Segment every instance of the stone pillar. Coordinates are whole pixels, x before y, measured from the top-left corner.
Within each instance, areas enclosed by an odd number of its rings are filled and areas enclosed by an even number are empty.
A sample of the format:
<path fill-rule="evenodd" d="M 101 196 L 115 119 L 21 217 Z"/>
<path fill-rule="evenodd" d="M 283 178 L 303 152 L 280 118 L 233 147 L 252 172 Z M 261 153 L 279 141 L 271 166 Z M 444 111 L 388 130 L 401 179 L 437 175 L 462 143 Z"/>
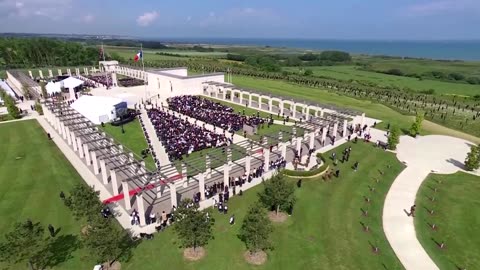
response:
<path fill-rule="evenodd" d="M 185 164 L 183 162 L 181 165 L 181 172 L 183 187 L 186 188 L 188 187 L 188 181 L 187 168 Z"/>
<path fill-rule="evenodd" d="M 118 182 L 116 174 L 116 171 L 114 169 L 110 169 L 111 185 L 112 183 L 113 195 L 115 196 L 119 194 L 118 189 Z"/>
<path fill-rule="evenodd" d="M 56 70 L 58 71 L 58 75 L 61 76 L 62 74 L 62 73 L 61 69 Z"/>
<path fill-rule="evenodd" d="M 268 103 L 268 108 L 269 112 L 272 112 L 273 105 L 273 101 L 272 98 L 269 98 Z"/>
<path fill-rule="evenodd" d="M 68 68 L 67 71 L 67 73 L 70 77 L 71 75 L 71 69 Z"/>
<path fill-rule="evenodd" d="M 71 134 L 69 127 L 65 127 L 66 134 L 67 138 L 67 141 L 68 145 L 72 145 Z"/>
<path fill-rule="evenodd" d="M 284 105 L 283 101 L 279 101 L 280 116 L 281 115 L 283 115 L 284 111 Z"/>
<path fill-rule="evenodd" d="M 101 159 L 100 160 L 100 165 L 102 177 L 103 184 L 107 185 L 108 183 L 108 176 L 106 167 L 106 163 L 105 160 Z"/>
<path fill-rule="evenodd" d="M 60 121 L 59 117 L 55 116 L 55 128 L 59 134 L 60 135 L 62 134 L 60 125 Z"/>
<path fill-rule="evenodd" d="M 80 73 L 79 68 L 75 68 L 75 74 L 78 76 Z"/>
<path fill-rule="evenodd" d="M 53 77 L 53 73 L 51 69 L 49 69 L 48 72 L 49 74 L 49 78 L 52 78 Z"/>
<path fill-rule="evenodd" d="M 362 113 L 361 118 L 361 127 L 362 129 L 365 124 L 365 113 Z"/>
<path fill-rule="evenodd" d="M 222 89 L 222 92 L 223 100 L 226 100 L 226 90 L 224 89 Z"/>
<path fill-rule="evenodd" d="M 178 206 L 177 201 L 177 197 L 176 186 L 174 182 L 172 182 L 169 187 L 170 187 L 170 191 L 171 203 L 172 207 L 175 206 L 177 207 Z"/>
<path fill-rule="evenodd" d="M 205 173 L 200 173 L 199 176 L 199 186 L 200 198 L 202 201 L 205 200 Z"/>
<path fill-rule="evenodd" d="M 251 169 L 251 158 L 250 154 L 247 154 L 245 158 L 245 174 L 248 175 L 250 173 Z"/>
<path fill-rule="evenodd" d="M 80 158 L 84 158 L 84 153 L 82 143 L 80 138 L 77 138 L 77 146 Z"/>
<path fill-rule="evenodd" d="M 89 74 L 89 72 L 88 68 L 85 68 L 85 75 L 88 76 Z"/>
<path fill-rule="evenodd" d="M 267 172 L 269 168 L 270 154 L 270 149 L 268 148 L 264 148 L 264 171 Z"/>
<path fill-rule="evenodd" d="M 205 156 L 206 160 L 205 162 L 206 166 L 207 177 L 210 178 L 211 174 L 210 176 L 211 170 L 211 163 L 209 155 L 207 155 Z"/>
<path fill-rule="evenodd" d="M 312 149 L 314 148 L 315 144 L 315 132 L 311 132 L 309 136 L 310 136 L 309 148 Z"/>
<path fill-rule="evenodd" d="M 28 73 L 31 79 L 32 78 L 33 80 L 33 75 L 31 70 L 29 70 Z"/>
<path fill-rule="evenodd" d="M 337 136 L 338 128 L 338 121 L 337 120 L 334 124 L 332 137 L 333 136 L 337 137 L 335 136 Z"/>
<path fill-rule="evenodd" d="M 128 181 L 125 179 L 123 180 L 122 181 L 122 191 L 124 195 L 124 198 L 125 208 L 127 211 L 131 209 L 131 201 L 129 191 Z"/>
<path fill-rule="evenodd" d="M 297 137 L 296 140 L 296 150 L 297 150 L 299 155 L 300 155 L 301 145 L 302 138 L 301 137 Z"/>
<path fill-rule="evenodd" d="M 140 226 L 145 226 L 146 224 L 146 214 L 144 204 L 143 194 L 140 192 L 138 193 L 137 194 L 137 204 L 139 216 L 140 222 Z"/>
<path fill-rule="evenodd" d="M 71 132 L 71 137 L 73 148 L 75 152 L 78 150 L 77 146 L 77 142 L 76 137 L 74 132 Z"/>
<path fill-rule="evenodd" d="M 91 157 L 93 165 L 93 171 L 95 175 L 98 175 L 99 173 L 99 168 L 97 158 L 96 152 L 95 151 L 91 151 Z"/>
<path fill-rule="evenodd" d="M 284 159 L 286 159 L 287 146 L 288 142 L 285 142 L 281 144 L 281 154 Z"/>
<path fill-rule="evenodd" d="M 224 184 L 228 186 L 229 184 L 229 176 L 230 168 L 229 163 L 225 163 L 223 169 L 224 167 Z"/>
<path fill-rule="evenodd" d="M 320 117 L 324 117 L 324 111 L 323 108 L 320 112 Z"/>
<path fill-rule="evenodd" d="M 60 122 L 61 132 L 62 130 L 62 136 L 65 141 L 67 138 L 66 130 L 65 125 L 63 122 Z"/>
<path fill-rule="evenodd" d="M 327 129 L 328 128 L 324 127 L 322 129 L 322 137 L 321 141 L 322 143 L 326 143 L 326 137 Z"/>
<path fill-rule="evenodd" d="M 239 103 L 242 104 L 243 104 L 243 93 L 244 92 L 240 91 L 239 98 Z"/>
<path fill-rule="evenodd" d="M 343 125 L 343 131 L 342 135 L 343 137 L 347 136 L 347 130 L 348 120 L 345 119 Z"/>
<path fill-rule="evenodd" d="M 249 94 L 248 107 L 251 107 L 252 105 L 252 95 L 250 92 Z"/>
<path fill-rule="evenodd" d="M 43 73 L 43 71 L 41 70 L 39 70 L 39 76 L 42 80 L 44 78 Z"/>
<path fill-rule="evenodd" d="M 88 145 L 87 143 L 85 144 L 83 144 L 83 148 L 86 161 L 88 167 L 89 166 L 91 165 L 91 158 Z"/>
<path fill-rule="evenodd" d="M 234 97 L 234 93 L 232 88 L 230 91 L 231 95 L 230 98 L 230 102 L 231 100 L 233 103 Z"/>

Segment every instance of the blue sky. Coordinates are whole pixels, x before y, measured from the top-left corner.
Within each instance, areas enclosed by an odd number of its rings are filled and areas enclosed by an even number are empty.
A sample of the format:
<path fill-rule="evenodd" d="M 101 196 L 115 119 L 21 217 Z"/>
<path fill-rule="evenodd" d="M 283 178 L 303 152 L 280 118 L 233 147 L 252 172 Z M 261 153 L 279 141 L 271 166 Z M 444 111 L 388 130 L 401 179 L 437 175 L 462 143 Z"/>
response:
<path fill-rule="evenodd" d="M 385 40 L 398 39 L 420 40 L 441 39 L 480 39 L 480 0 L 339 0 L 335 1 L 313 0 L 181 0 L 0 0 L 0 32 L 62 33 L 89 34 L 111 34 L 158 38 L 167 37 L 234 37 L 275 38 L 348 39 L 381 39 Z"/>

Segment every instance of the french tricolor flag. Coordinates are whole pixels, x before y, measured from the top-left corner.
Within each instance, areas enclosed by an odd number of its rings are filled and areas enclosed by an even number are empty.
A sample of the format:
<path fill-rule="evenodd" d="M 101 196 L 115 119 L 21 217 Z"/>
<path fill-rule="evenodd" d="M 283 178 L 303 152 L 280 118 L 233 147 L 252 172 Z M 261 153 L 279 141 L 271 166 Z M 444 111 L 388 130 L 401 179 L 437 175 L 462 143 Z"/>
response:
<path fill-rule="evenodd" d="M 134 60 L 136 62 L 142 59 L 143 57 L 143 53 L 141 50 L 135 55 Z"/>

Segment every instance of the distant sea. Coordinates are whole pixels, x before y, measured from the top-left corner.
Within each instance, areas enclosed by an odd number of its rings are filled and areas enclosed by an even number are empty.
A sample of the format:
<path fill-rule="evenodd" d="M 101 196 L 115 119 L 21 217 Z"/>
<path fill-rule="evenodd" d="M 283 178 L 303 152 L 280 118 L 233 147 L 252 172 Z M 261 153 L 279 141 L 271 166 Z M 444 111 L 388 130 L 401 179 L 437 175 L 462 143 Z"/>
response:
<path fill-rule="evenodd" d="M 244 38 L 165 38 L 163 39 L 154 39 L 158 41 L 169 42 L 204 44 L 227 45 L 240 45 L 263 46 L 294 48 L 302 49 L 321 50 L 340 50 L 349 52 L 355 54 L 382 55 L 436 59 L 476 61 L 480 60 L 480 40 L 470 41 L 389 41 L 332 40 L 294 39 L 266 39 Z"/>

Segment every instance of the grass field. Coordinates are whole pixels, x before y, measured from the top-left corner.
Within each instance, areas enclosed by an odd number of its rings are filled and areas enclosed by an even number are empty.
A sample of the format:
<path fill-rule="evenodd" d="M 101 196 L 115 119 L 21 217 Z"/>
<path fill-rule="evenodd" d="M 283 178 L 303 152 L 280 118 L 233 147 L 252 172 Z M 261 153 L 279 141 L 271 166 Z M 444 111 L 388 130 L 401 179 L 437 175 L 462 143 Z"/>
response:
<path fill-rule="evenodd" d="M 184 59 L 185 61 L 189 57 L 196 57 L 217 58 L 224 57 L 227 53 L 219 52 L 201 52 L 186 50 L 165 50 L 143 49 L 144 57 L 144 61 L 169 60 Z M 115 53 L 124 58 L 128 60 L 133 58 L 140 49 L 141 48 L 120 47 L 106 46 L 104 50 L 108 53 Z M 175 54 L 181 55 L 180 56 L 170 55 L 156 54 L 158 53 Z M 186 56 L 188 57 L 181 57 Z"/>
<path fill-rule="evenodd" d="M 257 192 L 261 190 L 261 185 L 248 191 L 241 197 L 235 197 L 229 201 L 229 215 L 221 215 L 216 212 L 213 216 L 216 221 L 214 229 L 214 238 L 207 247 L 207 256 L 199 262 L 186 262 L 182 257 L 176 237 L 170 229 L 156 236 L 155 240 L 142 243 L 137 249 L 133 258 L 128 264 L 124 265 L 125 269 L 157 269 L 163 265 L 167 265 L 172 269 L 317 269 L 385 269 L 403 269 L 388 244 L 381 228 L 381 214 L 386 193 L 392 181 L 403 167 L 392 154 L 373 148 L 371 144 L 358 143 L 352 145 L 352 155 L 349 164 L 339 164 L 341 177 L 330 182 L 324 182 L 319 179 L 304 181 L 301 189 L 296 190 L 298 200 L 291 218 L 284 224 L 275 226 L 272 236 L 274 250 L 269 252 L 268 262 L 262 267 L 252 267 L 245 263 L 242 256 L 245 249 L 243 244 L 237 237 L 241 222 L 250 204 L 257 200 Z M 378 184 L 372 179 L 379 176 L 378 169 L 385 170 L 387 163 L 393 166 L 387 171 Z M 360 171 L 354 172 L 350 167 L 357 160 L 361 160 Z M 238 223 L 233 226 L 227 225 L 230 214 L 234 214 Z M 381 251 L 377 254 L 373 253 L 370 244 L 378 246 Z M 370 232 L 363 232 L 361 222 L 370 226 Z M 368 209 L 369 217 L 363 217 L 360 208 Z M 368 185 L 376 185 L 375 193 L 369 193 Z M 370 204 L 364 201 L 363 196 L 370 196 L 372 200 Z"/>
<path fill-rule="evenodd" d="M 365 112 L 368 117 L 379 119 L 388 123 L 399 126 L 401 129 L 408 130 L 413 122 L 412 117 L 404 115 L 386 106 L 366 100 L 361 100 L 341 95 L 317 88 L 313 88 L 287 83 L 288 82 L 260 79 L 242 76 L 234 76 L 233 81 L 237 86 L 254 89 L 267 93 L 271 93 L 288 97 L 292 97 L 301 100 L 307 100 L 317 102 L 320 104 L 327 104 L 345 108 L 349 108 Z M 433 134 L 450 135 L 454 134 L 458 137 L 476 142 L 480 142 L 480 138 L 441 126 L 436 124 L 432 125 L 422 125 L 421 134 Z"/>
<path fill-rule="evenodd" d="M 381 227 L 381 214 L 385 195 L 395 176 L 401 171 L 402 167 L 393 154 L 374 148 L 371 144 L 360 143 L 352 145 L 351 162 L 338 165 L 341 172 L 341 177 L 330 182 L 324 182 L 319 179 L 305 180 L 302 188 L 296 191 L 297 201 L 292 217 L 284 224 L 276 225 L 272 238 L 275 250 L 269 252 L 269 259 L 266 265 L 259 267 L 251 267 L 244 262 L 242 255 L 245 248 L 242 242 L 237 238 L 238 230 L 249 205 L 257 200 L 257 192 L 261 190 L 261 186 L 245 192 L 243 197 L 234 197 L 229 203 L 230 214 L 235 214 L 238 223 L 232 227 L 228 225 L 229 215 L 222 215 L 215 212 L 214 240 L 207 246 L 207 256 L 201 261 L 194 263 L 184 261 L 176 237 L 171 229 L 156 235 L 155 240 L 142 242 L 135 250 L 131 260 L 122 264 L 122 269 L 159 269 L 167 265 L 172 269 L 376 269 L 384 267 L 397 270 L 402 268 L 386 240 Z M 68 235 L 67 240 L 77 239 L 80 228 L 80 222 L 76 222 L 57 196 L 61 190 L 68 191 L 73 185 L 83 181 L 68 163 L 53 143 L 47 140 L 38 124 L 32 120 L 12 123 L 2 124 L 0 131 L 0 145 L 5 152 L 0 158 L 0 170 L 2 177 L 0 208 L 1 219 L 0 230 L 4 232 L 11 228 L 13 222 L 30 218 L 62 228 L 58 236 Z M 85 255 L 81 248 L 66 255 L 65 249 L 71 243 L 63 243 L 59 262 L 53 269 L 90 269 L 93 264 Z M 359 170 L 355 173 L 350 167 L 357 160 L 361 161 Z M 372 179 L 380 176 L 378 170 L 385 171 L 381 182 L 377 183 Z M 370 232 L 363 232 L 361 222 L 370 226 Z M 380 251 L 377 255 L 373 253 L 371 245 L 378 246 Z M 362 196 L 369 196 L 372 201 L 366 204 Z M 369 193 L 369 186 L 375 185 L 375 193 Z M 368 211 L 368 216 L 362 216 L 360 208 Z M 386 170 L 387 164 L 392 165 L 390 169 Z M 22 270 L 22 265 L 13 267 Z"/>
<path fill-rule="evenodd" d="M 425 180 L 417 194 L 416 201 L 418 212 L 415 218 L 415 226 L 417 233 L 417 237 L 427 252 L 440 269 L 477 269 L 480 264 L 480 199 L 478 196 L 478 190 L 480 190 L 480 177 L 460 172 L 452 175 L 438 175 L 432 174 Z M 443 240 L 446 245 L 445 249 L 440 249 L 437 243 L 441 243 Z M 427 209 L 434 209 L 434 215 L 428 213 Z M 436 224 L 436 231 L 431 229 L 432 224 Z M 434 203 L 428 198 L 435 197 Z M 433 191 L 437 187 L 437 193 Z"/>
<path fill-rule="evenodd" d="M 135 157 L 139 160 L 141 160 L 141 151 L 148 148 L 148 145 L 146 141 L 142 130 L 139 122 L 136 118 L 135 120 L 131 122 L 124 125 L 125 133 L 122 133 L 120 126 L 115 126 L 108 124 L 105 125 L 105 127 L 97 126 L 104 131 L 124 146 L 124 149 L 128 151 L 133 152 Z M 148 170 L 155 170 L 156 168 L 155 164 L 151 155 L 147 155 L 149 156 L 145 160 L 145 164 Z"/>
<path fill-rule="evenodd" d="M 359 70 L 357 66 L 317 66 L 315 67 L 302 67 L 302 70 L 309 69 L 313 71 L 313 75 L 348 81 L 349 80 L 361 82 L 365 82 L 374 83 L 381 86 L 392 86 L 404 88 L 404 87 L 419 91 L 434 89 L 436 94 L 440 94 L 469 96 L 473 96 L 480 93 L 480 85 L 472 85 L 464 83 L 456 83 L 425 79 L 421 80 L 414 78 L 384 74 L 370 71 Z M 284 68 L 284 69 L 293 72 L 300 72 L 301 69 L 294 67 Z M 392 68 L 396 66 L 393 64 Z"/>
<path fill-rule="evenodd" d="M 0 158 L 0 217 L 0 238 L 3 242 L 3 234 L 12 229 L 14 223 L 29 219 L 40 222 L 45 228 L 49 223 L 60 230 L 54 243 L 59 246 L 52 259 L 56 260 L 55 269 L 76 269 L 80 270 L 93 268 L 93 263 L 87 258 L 82 250 L 71 250 L 66 247 L 79 240 L 80 223 L 74 220 L 70 212 L 63 204 L 59 196 L 60 191 L 68 192 L 75 184 L 83 182 L 81 178 L 52 141 L 48 140 L 39 124 L 33 120 L 0 124 L 0 147 L 2 154 Z M 0 262 L 0 269 L 27 269 L 24 265 L 9 266 Z"/>

